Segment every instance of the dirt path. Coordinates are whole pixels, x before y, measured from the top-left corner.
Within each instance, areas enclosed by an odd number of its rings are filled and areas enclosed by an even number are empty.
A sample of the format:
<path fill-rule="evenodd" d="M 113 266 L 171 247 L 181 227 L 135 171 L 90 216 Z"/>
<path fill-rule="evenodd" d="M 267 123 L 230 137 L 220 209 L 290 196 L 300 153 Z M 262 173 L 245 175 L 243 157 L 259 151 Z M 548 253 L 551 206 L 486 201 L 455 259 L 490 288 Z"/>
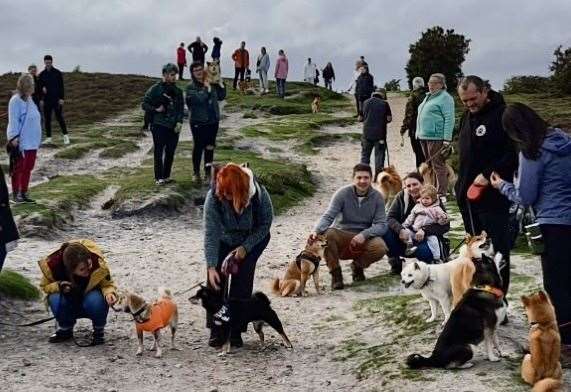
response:
<path fill-rule="evenodd" d="M 460 391 L 484 391 L 497 390 L 482 382 L 477 373 L 483 369 L 459 373 L 439 372 L 429 381 L 419 384 L 411 380 L 389 378 L 383 371 L 361 380 L 356 377 L 357 359 L 339 360 L 341 348 L 356 338 L 367 346 L 392 341 L 392 337 L 376 319 L 365 317 L 354 308 L 356 302 L 400 292 L 397 279 L 391 280 L 391 287 L 381 290 L 373 285 L 331 293 L 329 276 L 324 267 L 321 276 L 327 291 L 324 295 L 316 296 L 310 283 L 308 298 L 271 298 L 296 349 L 289 351 L 280 346 L 277 335 L 267 329 L 268 348 L 262 350 L 253 331 L 245 335 L 245 347 L 222 359 L 206 343 L 208 334 L 204 326 L 204 310 L 189 304 L 186 294 L 177 296 L 181 316 L 178 338 L 183 351 L 173 352 L 166 350 L 162 359 L 154 359 L 148 350 L 141 359 L 134 356 L 136 345 L 133 323 L 127 315 L 110 315 L 106 335 L 108 343 L 104 346 L 79 348 L 72 344 L 50 345 L 46 340 L 54 327 L 50 324 L 23 330 L 0 329 L 0 383 L 2 391 L 153 391 L 159 388 L 168 391 L 412 391 L 421 390 Z M 120 286 L 132 289 L 151 299 L 157 286 L 166 286 L 178 292 L 203 279 L 205 272 L 202 250 L 201 212 L 192 208 L 177 218 L 135 217 L 113 220 L 99 208 L 97 199 L 92 208 L 82 212 L 62 240 L 80 237 L 93 238 L 106 251 L 115 279 Z M 314 196 L 275 219 L 270 246 L 259 261 L 255 284 L 256 288 L 268 292 L 267 284 L 271 278 L 281 274 L 286 263 L 299 252 L 308 233 L 326 207 L 333 192 L 349 181 L 351 168 L 359 157 L 359 143 L 346 141 L 324 148 L 316 156 L 302 157 L 319 181 L 318 190 Z M 61 242 L 25 238 L 7 260 L 7 265 L 37 281 L 39 276 L 35 261 Z M 414 168 L 411 146 L 400 147 L 399 127 L 402 121 L 405 98 L 391 98 L 394 121 L 389 131 L 391 159 L 403 173 Z M 509 334 L 525 335 L 527 329 L 518 314 L 508 328 Z M 43 317 L 41 305 L 31 303 L 23 312 L 28 318 Z M 388 271 L 387 263 L 381 260 L 366 271 L 369 277 Z M 237 114 L 228 114 L 221 126 L 232 130 L 240 119 Z M 392 359 L 391 369 L 399 369 L 407 352 L 401 352 Z M 87 320 L 81 320 L 77 329 L 80 334 L 89 331 Z M 425 352 L 434 341 L 420 343 L 415 349 Z M 348 266 L 344 265 L 345 279 L 350 282 Z M 342 130 L 359 132 L 357 125 Z M 493 367 L 486 363 L 483 368 L 489 372 Z M 147 348 L 152 340 L 147 337 Z"/>

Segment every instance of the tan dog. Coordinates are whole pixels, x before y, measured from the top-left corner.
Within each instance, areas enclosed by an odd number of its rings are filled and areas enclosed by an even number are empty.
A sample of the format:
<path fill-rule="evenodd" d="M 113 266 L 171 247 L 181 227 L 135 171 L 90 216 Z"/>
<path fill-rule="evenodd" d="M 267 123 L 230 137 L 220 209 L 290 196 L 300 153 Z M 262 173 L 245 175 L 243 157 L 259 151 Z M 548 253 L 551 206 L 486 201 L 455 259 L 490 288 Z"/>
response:
<path fill-rule="evenodd" d="M 312 109 L 312 113 L 315 114 L 320 112 L 321 103 L 321 99 L 320 95 L 315 95 L 311 105 Z"/>
<path fill-rule="evenodd" d="M 554 392 L 559 391 L 563 392 L 562 383 L 562 370 L 560 362 L 561 339 L 559 333 L 554 309 L 546 293 L 542 291 L 529 296 L 522 296 L 521 299 L 524 305 L 530 326 L 529 339 L 530 353 L 525 355 L 522 363 L 521 374 L 524 381 L 533 386 L 533 392 Z"/>
<path fill-rule="evenodd" d="M 212 62 L 207 62 L 206 73 L 206 84 L 210 85 L 213 84 L 217 84 L 221 85 L 222 83 L 220 65 L 219 61 L 214 61 Z"/>
<path fill-rule="evenodd" d="M 276 295 L 287 296 L 299 295 L 306 296 L 307 294 L 305 288 L 307 280 L 312 275 L 317 294 L 320 294 L 319 281 L 319 263 L 323 257 L 325 248 L 328 245 L 325 236 L 320 235 L 314 240 L 308 239 L 305 249 L 298 255 L 296 259 L 290 262 L 282 280 L 275 278 L 272 284 L 272 290 Z"/>
<path fill-rule="evenodd" d="M 480 235 L 476 236 L 466 235 L 465 242 L 460 251 L 460 256 L 456 259 L 449 262 L 453 264 L 453 268 L 450 275 L 453 299 L 452 304 L 454 308 L 460 301 L 464 294 L 471 286 L 472 279 L 476 269 L 471 259 L 481 259 L 484 254 L 490 258 L 494 258 L 495 252 L 491 240 L 487 236 L 487 232 L 483 231 Z"/>
<path fill-rule="evenodd" d="M 374 186 L 383 196 L 385 203 L 386 210 L 388 209 L 392 203 L 395 197 L 402 189 L 402 180 L 396 169 L 394 165 L 390 165 L 384 168 L 378 175 L 375 182 Z"/>
<path fill-rule="evenodd" d="M 152 304 L 148 304 L 143 298 L 136 294 L 129 292 L 120 293 L 117 303 L 112 307 L 116 311 L 123 311 L 131 314 L 136 324 L 139 346 L 136 355 L 142 355 L 144 349 L 143 342 L 143 331 L 152 333 L 154 337 L 154 344 L 152 350 L 156 350 L 155 357 L 159 359 L 162 355 L 162 351 L 160 345 L 160 330 L 168 325 L 171 330 L 171 350 L 179 350 L 175 345 L 175 337 L 178 321 L 178 311 L 177 306 L 174 302 L 170 290 L 165 288 L 158 288 L 159 299 Z"/>
<path fill-rule="evenodd" d="M 437 183 L 436 174 L 431 166 L 426 163 L 422 163 L 419 168 L 419 172 L 423 178 L 425 186 L 427 183 L 436 187 Z M 453 195 L 455 184 L 457 180 L 457 177 L 453 169 L 450 165 L 446 164 L 447 171 L 448 185 L 448 191 Z"/>

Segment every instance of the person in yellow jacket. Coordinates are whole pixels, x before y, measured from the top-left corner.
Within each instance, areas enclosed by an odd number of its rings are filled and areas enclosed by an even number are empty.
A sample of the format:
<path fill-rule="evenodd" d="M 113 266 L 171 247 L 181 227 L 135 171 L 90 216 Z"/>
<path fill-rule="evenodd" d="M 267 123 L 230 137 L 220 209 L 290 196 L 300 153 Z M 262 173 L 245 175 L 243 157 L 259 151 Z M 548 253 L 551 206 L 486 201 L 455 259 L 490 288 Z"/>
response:
<path fill-rule="evenodd" d="M 116 287 L 111 277 L 110 271 L 100 249 L 92 240 L 80 239 L 67 242 L 39 262 L 39 266 L 43 275 L 40 286 L 46 295 L 48 303 L 57 321 L 58 329 L 49 339 L 49 343 L 56 343 L 68 340 L 73 337 L 73 328 L 78 318 L 89 318 L 92 322 L 94 331 L 92 345 L 104 344 L 104 332 L 109 306 L 114 304 L 117 300 Z"/>

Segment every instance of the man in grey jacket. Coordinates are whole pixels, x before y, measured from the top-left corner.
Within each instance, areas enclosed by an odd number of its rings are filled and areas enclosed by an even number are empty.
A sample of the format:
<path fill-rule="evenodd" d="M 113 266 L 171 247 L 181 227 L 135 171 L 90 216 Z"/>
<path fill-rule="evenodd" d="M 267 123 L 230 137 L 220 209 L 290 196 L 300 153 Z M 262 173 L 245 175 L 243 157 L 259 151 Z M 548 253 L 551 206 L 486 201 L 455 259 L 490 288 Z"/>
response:
<path fill-rule="evenodd" d="M 261 47 L 261 53 L 258 57 L 257 62 L 257 73 L 259 74 L 260 90 L 262 94 L 268 93 L 269 91 L 268 75 L 267 74 L 270 67 L 270 59 L 265 47 Z"/>
<path fill-rule="evenodd" d="M 333 197 L 327 210 L 316 226 L 314 236 L 324 234 L 327 239 L 327 247 L 325 251 L 325 258 L 332 277 L 332 289 L 337 290 L 344 288 L 343 279 L 339 260 L 354 260 L 351 264 L 353 281 L 361 281 L 365 279 L 363 270 L 371 264 L 381 259 L 387 252 L 387 246 L 381 237 L 387 232 L 387 223 L 384 202 L 381 194 L 371 186 L 372 180 L 372 171 L 370 165 L 359 163 L 353 169 L 353 183 L 339 189 Z"/>

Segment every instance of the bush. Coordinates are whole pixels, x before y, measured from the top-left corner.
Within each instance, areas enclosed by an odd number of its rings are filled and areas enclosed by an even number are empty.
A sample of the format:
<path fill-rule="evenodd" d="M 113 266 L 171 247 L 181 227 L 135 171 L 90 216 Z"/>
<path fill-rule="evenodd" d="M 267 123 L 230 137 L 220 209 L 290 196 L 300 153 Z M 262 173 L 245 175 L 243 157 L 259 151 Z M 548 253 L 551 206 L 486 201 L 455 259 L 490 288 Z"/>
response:
<path fill-rule="evenodd" d="M 553 84 L 552 79 L 548 77 L 529 75 L 524 75 L 522 76 L 514 76 L 510 78 L 505 82 L 504 87 L 504 91 L 511 94 L 516 93 L 531 93 L 546 92 L 553 88 Z"/>
<path fill-rule="evenodd" d="M 387 92 L 394 91 L 394 92 L 399 91 L 401 90 L 400 85 L 400 83 L 401 79 L 393 79 L 385 83 L 384 87 Z"/>
<path fill-rule="evenodd" d="M 565 94 L 571 94 L 571 48 L 568 48 L 563 51 L 560 45 L 554 52 L 555 60 L 551 63 L 550 70 L 554 73 L 552 78 L 556 88 L 561 92 Z"/>

